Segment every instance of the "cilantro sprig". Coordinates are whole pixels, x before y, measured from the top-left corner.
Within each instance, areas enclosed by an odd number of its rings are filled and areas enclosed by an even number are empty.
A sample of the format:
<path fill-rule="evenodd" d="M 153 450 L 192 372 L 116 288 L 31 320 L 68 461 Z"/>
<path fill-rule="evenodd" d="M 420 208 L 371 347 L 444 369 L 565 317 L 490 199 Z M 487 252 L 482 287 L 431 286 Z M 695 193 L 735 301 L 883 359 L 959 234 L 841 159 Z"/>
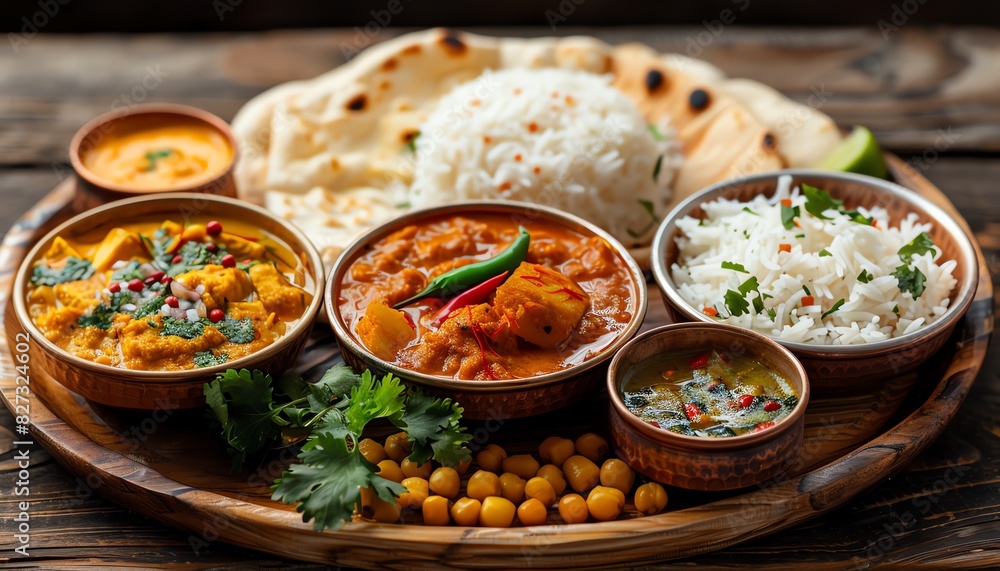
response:
<path fill-rule="evenodd" d="M 371 488 L 382 500 L 391 501 L 406 490 L 400 485 L 377 475 L 377 467 L 365 459 L 357 446 L 367 426 L 380 418 L 407 432 L 412 445 L 410 460 L 419 463 L 432 459 L 444 465 L 453 466 L 472 457 L 465 445 L 471 437 L 459 423 L 464 410 L 450 399 L 439 399 L 405 387 L 391 374 L 379 379 L 368 370 L 359 375 L 343 364 L 330 369 L 314 384 L 289 374 L 277 380 L 259 371 L 229 370 L 204 386 L 206 400 L 219 425 L 237 469 L 251 457 L 279 444 L 283 435 L 296 435 L 304 440 L 296 463 L 289 467 L 273 484 L 273 499 L 295 505 L 305 521 L 312 520 L 316 530 L 335 529 L 351 518 L 356 504 L 360 503 L 360 488 Z"/>
<path fill-rule="evenodd" d="M 910 242 L 900 248 L 898 255 L 903 263 L 895 269 L 892 274 L 897 280 L 900 292 L 910 292 L 914 299 L 919 298 L 925 290 L 926 277 L 914 264 L 911 268 L 911 261 L 913 257 L 923 255 L 929 252 L 934 253 L 935 246 L 931 238 L 926 232 L 922 232 Z"/>
<path fill-rule="evenodd" d="M 31 283 L 37 286 L 54 286 L 63 283 L 86 279 L 92 276 L 95 270 L 90 261 L 69 256 L 61 267 L 55 268 L 42 264 L 35 266 L 32 275 L 30 279 Z"/>

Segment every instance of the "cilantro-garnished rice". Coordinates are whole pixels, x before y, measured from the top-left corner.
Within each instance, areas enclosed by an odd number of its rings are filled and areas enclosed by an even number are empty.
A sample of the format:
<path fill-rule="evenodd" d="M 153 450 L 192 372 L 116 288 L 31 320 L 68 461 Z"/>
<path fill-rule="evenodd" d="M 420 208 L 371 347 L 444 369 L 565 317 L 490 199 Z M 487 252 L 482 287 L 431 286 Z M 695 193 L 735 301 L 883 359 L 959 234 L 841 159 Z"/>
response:
<path fill-rule="evenodd" d="M 885 340 L 909 333 L 936 321 L 946 312 L 957 280 L 951 275 L 958 262 L 941 260 L 941 251 L 930 238 L 931 225 L 918 223 L 913 213 L 893 228 L 883 207 L 848 209 L 824 190 L 805 185 L 791 189 L 791 176 L 781 176 L 774 197 L 756 196 L 750 203 L 720 199 L 703 205 L 705 220 L 686 217 L 677 223 L 683 235 L 677 240 L 679 255 L 670 272 L 681 296 L 693 306 L 724 322 L 755 330 L 786 341 L 820 344 L 860 344 Z"/>

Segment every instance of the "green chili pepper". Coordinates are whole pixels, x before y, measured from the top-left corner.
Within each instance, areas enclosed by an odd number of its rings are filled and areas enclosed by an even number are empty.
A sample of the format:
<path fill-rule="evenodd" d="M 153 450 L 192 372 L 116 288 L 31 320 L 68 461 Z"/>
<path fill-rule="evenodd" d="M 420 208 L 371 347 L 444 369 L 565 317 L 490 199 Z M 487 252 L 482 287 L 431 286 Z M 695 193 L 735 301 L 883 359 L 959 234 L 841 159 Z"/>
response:
<path fill-rule="evenodd" d="M 505 272 L 512 272 L 526 259 L 530 241 L 530 235 L 525 228 L 520 227 L 520 234 L 508 248 L 492 258 L 451 270 L 434 278 L 423 291 L 412 297 L 394 305 L 394 309 L 399 309 L 416 301 L 430 296 L 447 297 L 452 297 L 468 289 Z"/>

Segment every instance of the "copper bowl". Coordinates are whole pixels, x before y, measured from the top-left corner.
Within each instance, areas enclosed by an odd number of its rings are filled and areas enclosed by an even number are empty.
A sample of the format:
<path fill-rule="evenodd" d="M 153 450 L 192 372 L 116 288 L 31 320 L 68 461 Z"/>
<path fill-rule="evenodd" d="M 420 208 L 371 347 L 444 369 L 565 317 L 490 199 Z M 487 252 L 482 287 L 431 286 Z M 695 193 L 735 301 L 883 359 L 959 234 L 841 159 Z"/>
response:
<path fill-rule="evenodd" d="M 453 398 L 464 406 L 464 417 L 485 420 L 499 420 L 531 416 L 565 407 L 598 390 L 603 380 L 608 360 L 638 331 L 646 312 L 647 291 L 641 270 L 622 245 L 598 227 L 580 218 L 555 209 L 527 203 L 482 201 L 460 203 L 414 211 L 375 228 L 359 238 L 339 256 L 332 269 L 326 289 L 326 311 L 346 362 L 358 371 L 369 368 L 380 374 L 391 373 L 436 395 Z M 462 380 L 412 371 L 378 358 L 356 339 L 343 320 L 338 305 L 340 284 L 357 255 L 372 244 L 401 228 L 431 217 L 453 214 L 472 214 L 477 213 L 507 213 L 513 217 L 544 220 L 584 234 L 601 237 L 611 246 L 627 269 L 637 294 L 631 301 L 632 317 L 624 331 L 595 357 L 564 370 L 528 378 L 496 380 Z"/>
<path fill-rule="evenodd" d="M 654 236 L 651 266 L 671 319 L 676 322 L 691 321 L 713 324 L 717 322 L 685 301 L 674 284 L 670 270 L 678 255 L 675 239 L 681 234 L 676 222 L 687 216 L 701 218 L 705 215 L 700 205 L 721 198 L 747 201 L 758 195 L 771 196 L 775 192 L 778 177 L 786 174 L 793 176 L 792 187 L 805 183 L 828 191 L 835 198 L 843 200 L 845 208 L 880 206 L 888 212 L 891 225 L 895 226 L 910 213 L 917 213 L 919 223 L 932 223 L 930 234 L 935 244 L 942 252 L 942 259 L 958 261 L 953 274 L 957 280 L 947 312 L 935 322 L 914 332 L 879 342 L 854 345 L 823 345 L 774 340 L 792 351 L 802 362 L 809 375 L 813 389 L 824 393 L 872 391 L 878 389 L 886 378 L 905 373 L 915 368 L 940 350 L 973 300 L 978 280 L 978 267 L 976 251 L 969 236 L 948 214 L 922 196 L 891 182 L 862 175 L 813 170 L 794 169 L 761 174 L 717 184 L 700 191 L 677 206 L 663 221 Z"/>
<path fill-rule="evenodd" d="M 233 197 L 237 196 L 233 173 L 238 153 L 237 141 L 228 123 L 213 114 L 198 108 L 176 104 L 145 104 L 132 107 L 110 111 L 91 119 L 78 130 L 71 142 L 69 150 L 70 161 L 77 175 L 77 186 L 73 204 L 76 211 L 83 211 L 116 200 L 165 192 L 193 192 Z M 102 179 L 88 170 L 83 161 L 83 156 L 105 136 L 129 121 L 150 120 L 156 118 L 201 123 L 217 131 L 225 137 L 234 153 L 225 169 L 211 178 L 194 184 L 181 185 L 159 189 L 137 189 Z"/>
<path fill-rule="evenodd" d="M 684 323 L 659 327 L 642 333 L 626 345 L 612 360 L 607 377 L 607 388 L 611 401 L 609 413 L 611 438 L 617 454 L 635 470 L 662 483 L 688 489 L 706 491 L 730 490 L 758 484 L 776 477 L 797 459 L 802 445 L 806 409 L 810 393 L 809 381 L 803 366 L 789 351 L 763 335 L 730 325 L 718 324 Z M 765 366 L 779 373 L 796 388 L 800 399 L 790 414 L 766 430 L 727 438 L 710 438 L 684 435 L 664 430 L 644 422 L 627 408 L 622 400 L 621 387 L 628 371 L 643 361 L 665 352 L 704 348 L 708 346 L 722 347 L 734 352 L 743 351 Z"/>
<path fill-rule="evenodd" d="M 291 367 L 307 341 L 317 313 L 321 307 L 323 266 L 319 253 L 303 233 L 287 222 L 262 208 L 231 198 L 189 193 L 171 193 L 122 200 L 81 214 L 56 227 L 33 247 L 21 264 L 16 277 L 13 293 L 14 312 L 8 312 L 6 325 L 9 331 L 19 328 L 30 335 L 31 363 L 71 390 L 88 399 L 107 405 L 133 409 L 190 408 L 204 405 L 203 385 L 228 368 L 258 369 L 279 373 Z M 103 365 L 72 355 L 47 339 L 36 327 L 27 310 L 26 303 L 27 286 L 33 266 L 58 236 L 80 235 L 101 227 L 112 227 L 121 221 L 140 216 L 184 217 L 195 214 L 238 219 L 255 225 L 283 241 L 302 257 L 306 269 L 312 276 L 311 283 L 313 298 L 300 320 L 293 325 L 274 343 L 240 359 L 214 366 L 180 371 L 141 371 Z"/>

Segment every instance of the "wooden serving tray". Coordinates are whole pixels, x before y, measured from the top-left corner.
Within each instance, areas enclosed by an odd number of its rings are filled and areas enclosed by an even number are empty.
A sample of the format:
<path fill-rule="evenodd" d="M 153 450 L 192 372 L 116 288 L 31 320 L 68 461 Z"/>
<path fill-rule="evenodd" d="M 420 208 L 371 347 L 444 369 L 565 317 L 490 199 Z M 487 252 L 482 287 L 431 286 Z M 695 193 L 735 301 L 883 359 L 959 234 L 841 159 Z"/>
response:
<path fill-rule="evenodd" d="M 900 470 L 936 438 L 961 405 L 985 357 L 994 314 L 990 275 L 980 250 L 980 277 L 976 299 L 943 350 L 915 373 L 888 379 L 876 394 L 847 396 L 814 395 L 807 412 L 804 445 L 799 460 L 786 475 L 750 489 L 724 494 L 668 489 L 670 500 L 666 513 L 641 518 L 630 505 L 618 521 L 565 525 L 551 512 L 548 526 L 504 528 L 422 527 L 418 515 L 408 515 L 404 524 L 348 523 L 340 531 L 315 532 L 293 508 L 270 500 L 269 485 L 295 456 L 295 449 L 276 450 L 255 471 L 232 474 L 223 443 L 210 430 L 203 410 L 124 411 L 87 402 L 35 367 L 30 370 L 30 436 L 79 478 L 84 493 L 97 493 L 163 523 L 189 531 L 193 550 L 218 540 L 290 558 L 356 567 L 406 569 L 505 568 L 525 566 L 555 569 L 588 569 L 666 560 L 718 549 L 793 526 L 841 505 Z M 24 396 L 16 403 L 17 375 L 10 350 L 23 338 L 9 305 L 13 277 L 28 248 L 50 228 L 72 215 L 72 180 L 58 186 L 19 221 L 0 245 L 0 307 L 5 307 L 0 388 L 6 405 L 16 415 L 26 414 Z M 512 453 L 536 451 L 538 442 L 547 435 L 574 437 L 586 431 L 604 432 L 608 400 L 597 394 L 591 400 L 567 410 L 529 419 L 470 423 L 475 446 L 495 441 Z M 319 323 L 299 362 L 301 373 L 312 379 L 340 359 L 330 328 Z M 920 175 L 894 156 L 887 157 L 896 181 L 937 203 L 969 229 L 943 194 Z M 669 323 L 660 296 L 652 295 L 644 329 Z"/>

